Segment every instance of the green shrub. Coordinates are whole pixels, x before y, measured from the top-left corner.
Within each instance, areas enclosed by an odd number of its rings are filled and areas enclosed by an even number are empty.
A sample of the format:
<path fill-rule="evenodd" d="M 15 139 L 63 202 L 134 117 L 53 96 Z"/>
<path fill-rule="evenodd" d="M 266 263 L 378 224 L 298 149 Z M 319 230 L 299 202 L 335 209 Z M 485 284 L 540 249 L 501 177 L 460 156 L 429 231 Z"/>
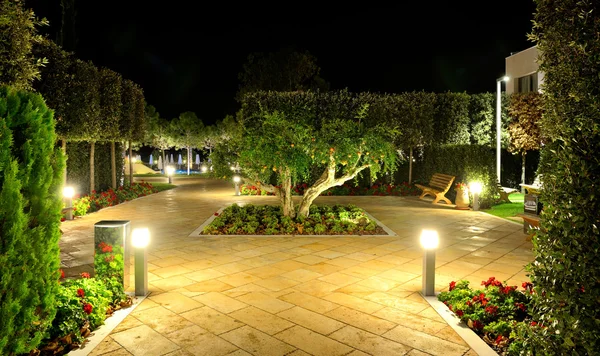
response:
<path fill-rule="evenodd" d="M 82 195 L 89 194 L 90 181 L 89 150 L 89 143 L 85 142 L 67 142 L 67 180 L 68 184 L 75 187 L 77 192 Z M 111 188 L 112 180 L 110 145 L 109 143 L 96 143 L 94 156 L 95 166 L 95 190 L 100 191 L 104 191 Z M 124 160 L 121 154 L 123 147 L 121 143 L 116 143 L 116 152 L 117 182 L 120 182 L 123 177 L 123 171 L 118 167 L 123 167 Z"/>
<path fill-rule="evenodd" d="M 40 95 L 17 91 L 8 87 L 0 87 L 0 236 L 2 241 L 0 248 L 0 354 L 7 355 L 29 352 L 37 346 L 51 324 L 56 312 L 55 299 L 58 289 L 60 259 L 58 245 L 60 234 L 59 227 L 63 202 L 60 192 L 64 159 L 62 153 L 54 148 L 55 137 L 53 113 L 46 106 Z"/>
<path fill-rule="evenodd" d="M 452 175 L 456 177 L 454 183 L 462 182 L 467 183 L 474 181 L 479 181 L 483 183 L 483 188 L 480 198 L 480 207 L 483 209 L 491 206 L 496 200 L 496 194 L 495 151 L 487 146 L 469 145 L 446 145 L 444 146 L 434 146 L 426 148 L 424 152 L 424 158 L 422 164 L 417 167 L 417 174 L 418 180 L 425 183 L 429 182 L 434 173 L 440 173 Z M 446 195 L 450 200 L 454 201 L 456 194 L 452 187 Z"/>

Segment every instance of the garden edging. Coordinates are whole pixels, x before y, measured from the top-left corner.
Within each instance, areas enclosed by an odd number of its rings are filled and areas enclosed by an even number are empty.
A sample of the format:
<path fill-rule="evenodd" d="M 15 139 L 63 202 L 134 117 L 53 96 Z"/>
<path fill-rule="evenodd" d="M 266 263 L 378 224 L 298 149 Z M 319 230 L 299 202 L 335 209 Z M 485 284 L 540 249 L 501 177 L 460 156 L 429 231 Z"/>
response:
<path fill-rule="evenodd" d="M 447 306 L 438 300 L 437 296 L 427 296 L 421 295 L 429 304 L 444 320 L 468 345 L 470 348 L 480 356 L 498 356 L 498 354 L 484 341 L 474 332 L 470 328 L 460 321 L 460 320 L 453 312 L 449 310 Z"/>

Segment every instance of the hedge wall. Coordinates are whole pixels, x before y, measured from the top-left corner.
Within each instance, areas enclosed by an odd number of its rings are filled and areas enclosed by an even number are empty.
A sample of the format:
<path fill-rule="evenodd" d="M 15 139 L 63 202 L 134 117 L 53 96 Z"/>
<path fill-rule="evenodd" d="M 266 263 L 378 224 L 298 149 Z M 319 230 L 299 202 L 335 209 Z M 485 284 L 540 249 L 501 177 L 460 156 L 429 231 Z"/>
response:
<path fill-rule="evenodd" d="M 86 142 L 69 142 L 67 145 L 67 184 L 73 186 L 78 194 L 88 194 L 90 185 L 89 168 L 89 155 L 90 145 Z M 96 143 L 95 148 L 95 190 L 100 191 L 105 190 L 111 187 L 112 182 L 111 175 L 111 166 L 110 143 Z M 116 142 L 116 150 L 117 182 L 121 182 L 123 171 L 118 167 L 123 167 L 124 161 L 122 154 L 122 145 Z"/>
<path fill-rule="evenodd" d="M 60 222 L 62 203 L 61 187 L 63 178 L 64 156 L 54 145 L 56 138 L 54 129 L 55 125 L 52 111 L 48 109 L 40 95 L 19 91 L 6 87 L 0 87 L 0 94 L 0 355 L 26 354 L 39 344 L 56 313 L 55 299 L 58 289 L 60 259 L 58 245 L 60 237 Z"/>
<path fill-rule="evenodd" d="M 460 182 L 468 183 L 475 180 L 481 181 L 484 186 L 481 196 L 480 203 L 481 208 L 489 207 L 493 203 L 495 192 L 489 188 L 494 187 L 496 183 L 495 162 L 495 150 L 487 146 L 471 145 L 445 145 L 441 146 L 433 146 L 425 148 L 423 155 L 423 162 L 416 167 L 416 176 L 419 181 L 424 182 L 428 182 L 434 173 L 442 173 L 456 176 L 455 183 Z M 454 201 L 456 194 L 452 187 L 446 195 L 450 200 Z"/>

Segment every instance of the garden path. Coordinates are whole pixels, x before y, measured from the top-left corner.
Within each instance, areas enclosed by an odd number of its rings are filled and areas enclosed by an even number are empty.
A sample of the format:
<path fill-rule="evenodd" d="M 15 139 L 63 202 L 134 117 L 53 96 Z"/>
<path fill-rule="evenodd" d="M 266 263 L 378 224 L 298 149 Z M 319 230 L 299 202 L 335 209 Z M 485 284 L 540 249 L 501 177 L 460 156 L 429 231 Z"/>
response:
<path fill-rule="evenodd" d="M 422 228 L 437 228 L 441 240 L 436 263 L 436 291 L 445 290 L 451 280 L 468 279 L 475 287 L 491 275 L 517 286 L 527 279 L 523 266 L 532 260 L 531 243 L 527 242 L 521 226 L 480 212 L 454 210 L 450 207 L 432 205 L 413 197 L 319 197 L 315 203 L 353 203 L 363 208 L 394 231 L 399 236 L 365 237 L 188 237 L 191 233 L 220 208 L 235 202 L 277 203 L 276 197 L 235 197 L 231 183 L 204 179 L 175 179 L 178 188 L 142 198 L 63 223 L 62 256 L 66 274 L 72 276 L 91 269 L 93 242 L 93 223 L 112 219 L 131 220 L 132 227 L 148 227 L 152 235 L 149 250 L 149 277 L 151 294 L 107 337 L 92 351 L 91 355 L 322 355 L 476 355 L 466 344 L 420 296 L 422 251 L 419 246 L 419 234 Z"/>

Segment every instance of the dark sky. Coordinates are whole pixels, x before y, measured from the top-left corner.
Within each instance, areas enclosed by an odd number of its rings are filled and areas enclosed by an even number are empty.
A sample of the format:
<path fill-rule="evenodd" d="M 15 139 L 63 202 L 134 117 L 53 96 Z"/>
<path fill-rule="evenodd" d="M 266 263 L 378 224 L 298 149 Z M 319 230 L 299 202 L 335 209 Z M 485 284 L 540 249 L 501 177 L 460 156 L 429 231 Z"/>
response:
<path fill-rule="evenodd" d="M 75 52 L 79 58 L 92 60 L 97 66 L 107 66 L 144 87 L 147 101 L 156 107 L 163 117 L 170 119 L 185 111 L 194 111 L 206 123 L 211 123 L 236 110 L 235 93 L 238 87 L 237 75 L 249 53 L 255 51 L 274 51 L 289 45 L 308 50 L 317 57 L 322 76 L 335 89 L 348 88 L 352 91 L 400 92 L 409 90 L 482 92 L 495 90 L 495 80 L 503 74 L 505 57 L 531 46 L 525 35 L 531 31 L 535 6 L 532 0 L 446 1 L 397 1 L 395 5 L 381 5 L 362 3 L 357 8 L 346 2 L 341 5 L 312 5 L 306 2 L 288 1 L 273 5 L 250 3 L 240 5 L 230 2 L 173 1 L 105 0 L 101 1 L 75 0 L 77 4 L 77 30 L 78 42 Z M 60 27 L 60 0 L 30 0 L 26 2 L 40 16 L 48 17 L 52 25 L 44 30 L 53 38 Z"/>

